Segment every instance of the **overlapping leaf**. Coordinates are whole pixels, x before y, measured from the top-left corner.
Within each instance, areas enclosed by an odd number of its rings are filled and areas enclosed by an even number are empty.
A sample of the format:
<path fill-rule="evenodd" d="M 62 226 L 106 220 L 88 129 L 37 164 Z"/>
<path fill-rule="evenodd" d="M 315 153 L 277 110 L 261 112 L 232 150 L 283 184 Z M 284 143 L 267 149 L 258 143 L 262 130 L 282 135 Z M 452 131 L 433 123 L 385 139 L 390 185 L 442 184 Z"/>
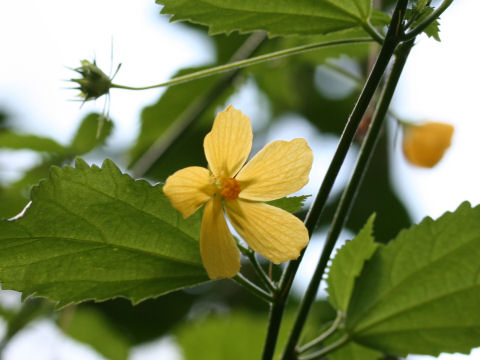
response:
<path fill-rule="evenodd" d="M 10 131 L 5 130 L 0 132 L 0 148 L 12 149 L 14 150 L 27 149 L 41 152 L 62 153 L 66 152 L 66 148 L 61 145 L 52 139 L 33 135 L 28 135 L 15 133 Z"/>
<path fill-rule="evenodd" d="M 305 200 L 311 195 L 301 195 L 303 196 L 298 196 L 286 197 L 268 202 L 269 205 L 275 206 L 280 208 L 291 213 L 294 213 L 300 210 L 304 204 Z"/>
<path fill-rule="evenodd" d="M 328 285 L 329 300 L 335 308 L 342 311 L 346 311 L 354 288 L 354 283 L 356 279 L 360 274 L 365 262 L 373 255 L 379 244 L 375 243 L 372 235 L 373 229 L 373 224 L 375 216 L 372 215 L 367 222 L 364 227 L 354 239 L 346 242 L 344 246 L 340 249 L 334 259 L 329 269 L 329 273 L 327 281 Z"/>
<path fill-rule="evenodd" d="M 114 360 L 127 360 L 130 349 L 130 341 L 120 329 L 113 326 L 108 320 L 100 311 L 96 310 L 92 307 L 78 307 L 71 313 L 62 313 L 63 317 L 60 322 L 65 324 L 62 329 L 68 335 L 74 339 L 85 344 L 89 345 L 107 359 Z"/>
<path fill-rule="evenodd" d="M 266 0 L 262 1 L 252 0 L 156 0 L 163 5 L 162 14 L 172 14 L 172 21 L 185 20 L 209 26 L 211 34 L 238 31 L 242 33 L 258 30 L 265 30 L 271 35 L 318 35 L 358 27 L 370 17 L 371 11 L 371 0 Z"/>
<path fill-rule="evenodd" d="M 22 291 L 25 296 L 34 294 L 58 301 L 60 306 L 89 299 L 102 300 L 123 295 L 135 302 L 208 280 L 201 263 L 198 245 L 200 213 L 186 221 L 172 208 L 159 186 L 152 186 L 144 181 L 135 181 L 127 175 L 122 174 L 111 161 L 106 160 L 101 169 L 95 166 L 89 167 L 83 160 L 77 160 L 75 168 L 53 168 L 49 178 L 33 189 L 31 204 L 23 216 L 16 221 L 0 221 L 0 280 L 2 288 Z"/>
<path fill-rule="evenodd" d="M 347 314 L 346 328 L 356 342 L 390 353 L 402 355 L 409 353 L 436 355 L 442 352 L 469 352 L 471 348 L 480 345 L 480 250 L 480 206 L 473 208 L 467 203 L 463 203 L 454 213 L 447 213 L 435 221 L 429 218 L 408 230 L 402 231 L 397 238 L 386 246 L 379 248 L 370 261 L 365 264 L 364 270 L 357 281 Z"/>
<path fill-rule="evenodd" d="M 335 351 L 329 354 L 328 360 L 375 360 L 384 359 L 385 355 L 380 352 L 375 350 L 358 344 L 354 342 L 349 342 Z M 334 340 L 338 340 L 338 336 L 330 339 L 325 344 L 331 344 Z"/>

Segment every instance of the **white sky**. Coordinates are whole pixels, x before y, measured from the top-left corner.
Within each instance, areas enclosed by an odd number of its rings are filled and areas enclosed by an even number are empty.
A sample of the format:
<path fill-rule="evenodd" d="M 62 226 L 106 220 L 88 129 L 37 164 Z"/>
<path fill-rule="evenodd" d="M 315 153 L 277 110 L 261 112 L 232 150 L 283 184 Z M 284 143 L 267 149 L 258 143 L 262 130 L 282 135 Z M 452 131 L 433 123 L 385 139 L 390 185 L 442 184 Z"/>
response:
<path fill-rule="evenodd" d="M 0 1 L 0 42 L 2 54 L 0 58 L 0 107 L 13 115 L 13 119 L 26 132 L 56 138 L 61 143 L 67 143 L 84 114 L 94 109 L 102 111 L 103 101 L 88 103 L 79 111 L 79 103 L 67 101 L 77 93 L 61 89 L 70 85 L 62 81 L 75 76 L 66 66 L 77 67 L 81 59 L 92 60 L 95 56 L 101 68 L 114 70 L 119 61 L 123 64 L 115 82 L 129 85 L 148 85 L 168 79 L 175 70 L 185 66 L 199 65 L 211 59 L 211 46 L 208 39 L 192 31 L 180 32 L 177 24 L 169 24 L 166 19 L 158 19 L 159 6 L 154 4 L 154 0 L 83 0 L 82 2 L 51 0 Z M 480 155 L 480 142 L 476 139 L 480 131 L 478 84 L 480 83 L 480 52 L 478 46 L 480 31 L 474 25 L 480 12 L 480 1 L 456 0 L 453 5 L 441 18 L 441 44 L 422 36 L 413 50 L 398 89 L 392 109 L 407 120 L 418 121 L 424 119 L 453 123 L 456 128 L 452 147 L 440 164 L 433 170 L 417 169 L 406 163 L 398 147 L 392 150 L 393 172 L 398 192 L 407 199 L 407 205 L 416 222 L 427 215 L 437 217 L 447 210 L 453 210 L 463 201 L 468 199 L 473 205 L 480 203 L 480 173 L 477 157 Z M 157 99 L 162 90 L 142 91 L 143 92 L 113 91 L 110 115 L 115 121 L 116 130 L 109 146 L 114 147 L 117 142 L 132 142 L 138 132 L 138 119 L 141 108 Z M 54 328 L 43 323 L 30 330 L 38 337 L 36 359 L 76 359 L 76 351 L 62 353 L 61 347 L 54 355 L 39 350 L 42 344 L 51 349 L 50 339 L 56 339 L 61 343 L 69 342 L 56 333 Z M 0 152 L 0 175 L 16 174 L 10 170 L 13 162 L 21 169 L 33 160 L 24 153 Z M 320 168 L 325 167 L 333 147 L 328 136 L 312 136 L 312 147 L 317 149 L 316 161 Z M 261 106 L 261 101 L 249 98 L 255 96 L 255 91 L 235 98 L 239 105 L 253 106 L 243 110 L 250 115 L 258 113 L 254 108 Z M 7 355 L 5 360 L 25 359 L 12 346 L 17 346 L 19 352 L 26 343 L 13 344 Z M 146 347 L 142 356 L 157 354 L 158 345 Z M 459 355 L 441 357 L 442 359 L 464 359 Z M 113 65 L 110 60 L 110 46 L 113 38 Z M 32 343 L 31 332 L 25 335 L 27 343 Z M 328 142 L 328 151 L 319 152 Z M 301 128 L 308 138 L 308 127 Z M 282 133 L 282 125 L 279 125 L 279 135 Z M 95 353 L 91 359 L 100 359 Z"/>

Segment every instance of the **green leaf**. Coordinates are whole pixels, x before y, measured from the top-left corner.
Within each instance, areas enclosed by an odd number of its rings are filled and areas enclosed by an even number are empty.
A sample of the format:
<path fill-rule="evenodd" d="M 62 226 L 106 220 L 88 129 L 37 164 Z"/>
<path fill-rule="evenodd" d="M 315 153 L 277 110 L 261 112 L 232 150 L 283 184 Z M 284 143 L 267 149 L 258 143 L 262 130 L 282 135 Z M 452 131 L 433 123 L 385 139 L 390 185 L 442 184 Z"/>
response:
<path fill-rule="evenodd" d="M 364 227 L 354 239 L 346 242 L 344 246 L 338 251 L 330 266 L 327 281 L 328 286 L 329 300 L 335 308 L 342 311 L 346 311 L 353 291 L 356 278 L 360 275 L 365 262 L 371 258 L 379 244 L 374 242 L 373 231 L 373 226 L 375 215 L 371 215 Z"/>
<path fill-rule="evenodd" d="M 335 351 L 329 354 L 328 357 L 329 360 L 376 360 L 384 358 L 384 354 L 376 350 L 363 346 L 352 341 L 350 341 Z M 326 341 L 326 345 L 330 344 L 337 340 L 341 337 L 342 333 L 340 333 L 336 336 L 334 336 Z"/>
<path fill-rule="evenodd" d="M 352 298 L 347 312 L 346 325 L 347 330 L 355 341 L 391 354 L 404 355 L 409 353 L 435 355 L 444 352 L 455 352 L 468 353 L 472 347 L 480 346 L 480 262 L 480 206 L 473 208 L 467 203 L 463 203 L 454 213 L 448 212 L 435 221 L 428 217 L 418 225 L 403 231 L 389 244 L 378 249 L 370 261 L 366 263 L 363 272 L 357 280 Z"/>
<path fill-rule="evenodd" d="M 286 197 L 279 199 L 267 202 L 268 204 L 282 209 L 291 213 L 294 213 L 300 210 L 304 204 L 305 200 L 312 195 L 301 195 L 303 196 L 298 196 Z"/>
<path fill-rule="evenodd" d="M 98 146 L 103 144 L 112 131 L 113 127 L 112 121 L 106 120 L 104 116 L 93 112 L 85 117 L 78 129 L 70 147 L 73 154 L 78 155 L 82 155 L 89 152 Z"/>
<path fill-rule="evenodd" d="M 48 302 L 43 299 L 28 299 L 24 302 L 23 302 L 20 308 L 17 312 L 12 313 L 11 312 L 7 322 L 7 326 L 5 334 L 2 340 L 6 343 L 12 338 L 19 332 L 23 330 L 27 325 L 41 317 L 49 316 L 53 311 L 53 306 Z"/>
<path fill-rule="evenodd" d="M 186 360 L 196 360 L 200 359 L 219 360 L 227 359 L 231 360 L 260 359 L 263 343 L 266 333 L 266 317 L 242 312 L 236 312 L 223 316 L 211 316 L 202 320 L 191 323 L 187 323 L 179 328 L 175 334 L 178 342 L 182 349 L 183 357 Z"/>
<path fill-rule="evenodd" d="M 0 148 L 5 148 L 17 150 L 24 149 L 28 149 L 41 152 L 60 153 L 64 153 L 66 149 L 55 141 L 49 138 L 40 137 L 32 135 L 24 135 L 15 133 L 7 130 L 2 130 L 4 131 L 0 131 Z"/>
<path fill-rule="evenodd" d="M 118 328 L 114 327 L 105 317 L 101 312 L 91 307 L 78 307 L 73 309 L 62 312 L 63 319 L 61 316 L 59 323 L 67 323 L 62 330 L 68 335 L 74 339 L 90 346 L 108 359 L 113 360 L 124 360 L 128 359 L 130 345 L 129 341 Z"/>
<path fill-rule="evenodd" d="M 253 0 L 156 0 L 164 6 L 160 13 L 173 15 L 170 21 L 180 21 L 184 20 L 209 26 L 210 34 L 238 32 L 243 33 L 258 30 L 266 30 L 270 36 L 281 35 L 306 35 L 323 34 L 358 27 L 369 18 L 371 11 L 371 0 L 265 0 L 261 1 Z"/>
<path fill-rule="evenodd" d="M 103 314 L 105 320 L 109 322 L 113 328 L 122 329 L 122 334 L 128 338 L 131 344 L 136 344 L 153 341 L 159 337 L 169 333 L 178 323 L 182 322 L 189 312 L 192 306 L 198 298 L 198 294 L 194 295 L 183 291 L 176 291 L 154 299 L 149 299 L 135 305 L 123 298 L 119 298 L 100 303 L 92 303 L 90 302 L 79 306 L 92 307 Z M 215 292 L 209 287 L 207 295 Z M 241 292 L 245 289 L 237 287 Z M 222 281 L 218 283 L 225 285 Z"/>
<path fill-rule="evenodd" d="M 421 11 L 422 10 L 426 7 L 429 1 L 430 0 L 418 0 L 416 7 L 416 9 Z"/>
<path fill-rule="evenodd" d="M 414 20 L 410 28 L 415 28 L 418 24 L 429 16 L 434 12 L 434 8 L 428 6 L 424 6 L 420 9 L 417 9 L 417 11 L 413 11 L 409 10 L 407 13 L 407 19 L 415 15 L 415 22 Z M 433 37 L 437 41 L 441 41 L 439 33 L 440 31 L 440 25 L 438 19 L 430 24 L 423 32 L 429 37 Z"/>
<path fill-rule="evenodd" d="M 185 112 L 191 104 L 200 99 L 208 91 L 214 87 L 218 80 L 218 77 L 208 77 L 194 81 L 189 82 L 168 88 L 156 104 L 144 108 L 141 115 L 141 128 L 137 143 L 131 151 L 132 161 L 130 165 L 133 165 L 138 159 L 144 153 L 158 140 L 163 138 L 167 130 L 186 115 Z M 203 68 L 193 68 L 189 69 L 183 69 L 174 75 L 179 76 L 187 74 Z M 211 120 L 213 123 L 213 115 Z"/>
<path fill-rule="evenodd" d="M 196 214 L 187 220 L 183 220 L 180 214 L 172 208 L 159 185 L 153 186 L 144 181 L 135 181 L 127 175 L 121 173 L 112 161 L 106 159 L 101 169 L 96 166 L 90 167 L 80 158 L 76 163 L 76 168 L 66 167 L 62 169 L 53 166 L 49 179 L 42 182 L 32 190 L 32 203 L 23 216 L 15 221 L 0 221 L 0 280 L 2 288 L 22 291 L 24 297 L 31 295 L 44 296 L 58 302 L 60 306 L 89 299 L 102 300 L 120 296 L 128 297 L 134 303 L 178 289 L 200 283 L 208 280 L 201 262 L 198 245 L 201 213 Z"/>
<path fill-rule="evenodd" d="M 210 311 L 206 316 L 199 316 L 193 319 L 180 325 L 175 333 L 175 337 L 182 350 L 183 359 L 188 360 L 206 359 L 211 360 L 232 360 L 261 359 L 261 355 L 267 330 L 268 317 L 266 312 L 245 312 L 245 304 L 242 304 L 242 310 L 234 309 L 230 311 L 214 314 Z M 305 325 L 303 334 L 307 337 L 318 335 L 322 322 L 329 322 L 335 318 L 336 313 L 327 301 L 321 300 L 313 304 L 311 316 L 314 321 Z M 282 326 L 279 332 L 275 359 L 279 359 L 280 355 L 286 344 L 296 313 L 295 299 L 290 299 L 289 306 L 286 310 L 282 320 Z"/>

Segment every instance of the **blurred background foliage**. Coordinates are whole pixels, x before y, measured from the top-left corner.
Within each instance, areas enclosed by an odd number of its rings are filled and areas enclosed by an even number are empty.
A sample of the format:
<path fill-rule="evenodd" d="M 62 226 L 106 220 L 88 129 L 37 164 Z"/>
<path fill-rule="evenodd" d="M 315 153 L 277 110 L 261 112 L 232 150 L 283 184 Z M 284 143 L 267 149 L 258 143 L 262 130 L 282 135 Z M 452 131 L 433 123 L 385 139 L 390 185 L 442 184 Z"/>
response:
<path fill-rule="evenodd" d="M 109 157 L 122 164 L 127 172 L 155 183 L 164 181 L 175 170 L 192 165 L 206 165 L 202 148 L 203 138 L 210 129 L 215 114 L 229 103 L 229 99 L 248 85 L 259 94 L 270 116 L 258 126 L 254 124 L 256 141 L 261 141 L 278 119 L 291 119 L 293 127 L 298 117 L 308 122 L 313 132 L 339 137 L 378 49 L 376 45 L 361 44 L 335 47 L 276 60 L 241 70 L 201 79 L 168 88 L 156 102 L 144 108 L 141 113 L 139 134 L 134 146 L 110 153 L 103 147 L 115 125 L 115 118 L 105 122 L 99 138 L 95 137 L 102 114 L 93 113 L 85 117 L 67 147 L 52 140 L 22 133 L 10 122 L 8 113 L 0 111 L 0 149 L 12 151 L 27 150 L 37 154 L 38 162 L 18 179 L 10 181 L 0 178 L 0 218 L 12 218 L 27 205 L 30 188 L 46 177 L 51 166 L 70 165 L 76 156 L 101 159 Z M 44 300 L 28 299 L 20 310 L 0 309 L 0 314 L 8 325 L 3 345 L 29 322 L 40 317 L 51 317 L 65 333 L 77 340 L 90 345 L 107 359 L 127 359 L 130 347 L 155 340 L 164 335 L 174 336 L 186 359 L 259 359 L 266 329 L 266 305 L 231 282 L 223 280 L 149 300 L 133 306 L 125 298 L 98 303 L 86 303 L 56 311 Z M 410 225 L 410 218 L 403 203 L 392 188 L 388 153 L 390 145 L 384 135 L 376 151 L 347 224 L 347 230 L 356 233 L 371 213 L 377 212 L 375 233 L 378 241 L 387 242 L 401 229 Z M 227 63 L 242 46 L 249 46 L 246 56 L 256 55 L 320 40 L 316 38 L 281 38 L 265 39 L 261 33 L 254 38 L 234 33 L 228 36 L 218 35 L 211 37 L 215 54 L 215 61 L 201 68 Z M 326 301 L 319 299 L 305 335 L 308 340 L 310 331 L 317 333 L 335 314 Z M 321 228 L 329 224 L 338 200 L 338 195 L 332 198 L 320 222 Z M 183 24 L 198 31 L 206 33 L 205 27 Z M 177 75 L 188 73 L 200 68 L 181 69 Z M 289 305 L 293 307 L 298 300 L 295 293 Z M 362 127 L 367 128 L 369 119 L 367 114 Z M 358 132 L 357 141 L 361 141 L 363 133 Z M 302 218 L 306 213 L 305 209 L 297 214 Z M 281 331 L 288 330 L 289 319 Z M 244 272 L 254 274 L 245 265 Z"/>

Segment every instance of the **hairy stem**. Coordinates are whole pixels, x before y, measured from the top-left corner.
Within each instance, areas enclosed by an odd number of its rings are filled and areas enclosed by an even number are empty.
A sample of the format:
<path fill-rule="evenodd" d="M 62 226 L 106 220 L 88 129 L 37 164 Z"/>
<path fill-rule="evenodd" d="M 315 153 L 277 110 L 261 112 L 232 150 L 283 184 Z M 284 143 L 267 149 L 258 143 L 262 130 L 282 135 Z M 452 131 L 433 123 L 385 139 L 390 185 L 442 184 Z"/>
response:
<path fill-rule="evenodd" d="M 116 84 L 112 84 L 111 87 L 114 88 L 130 90 L 145 90 L 175 85 L 201 78 L 218 74 L 224 72 L 238 69 L 277 59 L 288 56 L 294 55 L 327 47 L 349 44 L 356 43 L 362 43 L 371 42 L 373 38 L 365 37 L 360 38 L 346 39 L 327 41 L 303 45 L 262 55 L 246 59 L 235 61 L 222 65 L 180 76 L 174 78 L 159 84 L 141 87 L 135 87 Z"/>

